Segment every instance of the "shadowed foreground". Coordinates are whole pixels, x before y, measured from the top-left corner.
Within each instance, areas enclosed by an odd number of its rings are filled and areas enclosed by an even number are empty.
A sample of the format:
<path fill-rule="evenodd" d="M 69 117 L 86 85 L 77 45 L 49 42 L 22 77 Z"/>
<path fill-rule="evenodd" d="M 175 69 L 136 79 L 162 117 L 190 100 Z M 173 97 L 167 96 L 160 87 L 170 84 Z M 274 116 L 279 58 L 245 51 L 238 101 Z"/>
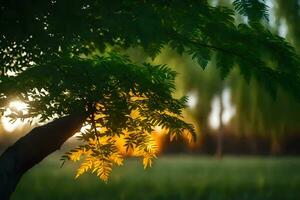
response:
<path fill-rule="evenodd" d="M 215 160 L 214 158 L 181 156 L 175 157 L 160 157 L 155 163 L 154 167 L 145 171 L 141 163 L 134 159 L 127 160 L 124 166 L 115 168 L 108 183 L 106 184 L 99 180 L 96 176 L 90 175 L 85 175 L 74 181 L 74 175 L 76 167 L 73 163 L 66 163 L 64 167 L 60 169 L 59 155 L 54 154 L 27 173 L 21 181 L 11 199 L 73 199 L 128 199 L 132 200 L 149 199 L 203 199 L 207 200 L 212 199 L 237 199 L 241 200 L 248 199 L 259 199 L 263 200 L 270 199 L 300 199 L 300 158 L 288 158 L 226 157 L 221 161 Z"/>

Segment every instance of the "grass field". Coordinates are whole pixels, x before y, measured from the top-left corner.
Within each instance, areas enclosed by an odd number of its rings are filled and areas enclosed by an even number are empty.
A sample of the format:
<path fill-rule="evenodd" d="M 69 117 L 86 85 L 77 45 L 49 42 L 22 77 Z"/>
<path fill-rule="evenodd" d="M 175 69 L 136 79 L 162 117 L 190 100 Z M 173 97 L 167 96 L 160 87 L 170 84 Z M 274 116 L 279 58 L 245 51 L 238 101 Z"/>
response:
<path fill-rule="evenodd" d="M 300 199 L 300 158 L 270 158 L 248 157 L 226 157 L 220 161 L 207 157 L 173 156 L 175 157 L 160 157 L 152 168 L 144 170 L 141 163 L 138 160 L 132 159 L 127 160 L 124 166 L 115 168 L 108 183 L 106 184 L 99 180 L 96 176 L 89 174 L 84 175 L 78 179 L 74 180 L 76 165 L 70 162 L 65 164 L 64 168 L 60 168 L 59 155 L 56 154 L 51 156 L 33 169 L 24 176 L 12 198 L 14 200 L 18 200 L 35 199 L 40 200 L 47 199 L 51 200 L 62 199 L 72 200 L 97 199 L 112 200 L 116 199 L 125 200 L 143 200 L 152 199 L 159 200 L 164 199 L 177 200 L 181 199 L 194 200 L 198 199 L 209 200 L 227 199 L 234 200 L 278 200 L 296 200 Z"/>

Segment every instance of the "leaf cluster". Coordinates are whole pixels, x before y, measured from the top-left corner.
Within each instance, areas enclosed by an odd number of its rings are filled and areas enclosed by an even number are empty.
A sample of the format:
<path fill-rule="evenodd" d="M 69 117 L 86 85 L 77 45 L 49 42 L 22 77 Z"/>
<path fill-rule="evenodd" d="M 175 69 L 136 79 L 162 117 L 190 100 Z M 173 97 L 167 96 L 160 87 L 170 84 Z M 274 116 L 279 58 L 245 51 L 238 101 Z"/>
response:
<path fill-rule="evenodd" d="M 88 116 L 84 125 L 90 128 L 83 130 L 79 138 L 84 144 L 69 153 L 67 158 L 74 161 L 78 160 L 83 153 L 86 157 L 78 171 L 77 176 L 90 169 L 102 179 L 106 181 L 114 163 L 121 164 L 123 157 L 120 153 L 123 146 L 127 151 L 131 149 L 136 152 L 136 156 L 142 156 L 144 160 L 144 166 L 150 166 L 157 152 L 155 141 L 150 137 L 156 125 L 168 130 L 170 137 L 176 137 L 188 131 L 195 139 L 195 132 L 192 126 L 184 122 L 181 115 L 182 110 L 185 106 L 186 98 L 176 99 L 171 96 L 175 88 L 174 83 L 176 73 L 163 65 L 144 64 L 141 66 L 131 63 L 127 57 L 115 53 L 111 53 L 104 56 L 96 56 L 92 58 L 59 58 L 38 67 L 32 67 L 15 76 L 4 77 L 0 87 L 6 89 L 2 91 L 6 95 L 3 99 L 17 98 L 28 105 L 28 114 L 13 112 L 11 117 L 26 119 L 38 116 L 42 122 L 77 112 L 84 112 Z M 118 147 L 116 141 L 126 140 L 124 144 Z"/>
<path fill-rule="evenodd" d="M 142 46 L 149 56 L 153 58 L 160 53 L 165 46 L 170 46 L 180 54 L 188 54 L 198 62 L 201 67 L 205 68 L 213 56 L 217 56 L 221 75 L 224 79 L 234 66 L 238 66 L 243 76 L 248 80 L 253 77 L 274 96 L 278 87 L 282 87 L 299 100 L 299 60 L 293 48 L 282 38 L 269 32 L 262 24 L 263 19 L 268 19 L 268 7 L 264 0 L 234 0 L 233 5 L 234 9 L 220 6 L 213 7 L 205 0 L 198 1 L 186 0 L 158 1 L 150 0 L 131 2 L 122 0 L 110 1 L 105 0 L 57 1 L 48 0 L 34 3 L 30 0 L 23 1 L 20 5 L 13 1 L 2 1 L 0 5 L 1 10 L 0 19 L 0 39 L 1 75 L 6 77 L 9 70 L 17 73 L 26 69 L 33 65 L 40 66 L 59 55 L 62 57 L 71 56 L 89 55 L 96 51 L 104 52 L 109 48 L 125 49 L 131 47 Z M 236 13 L 248 18 L 247 22 L 237 25 L 235 21 Z M 262 80 L 265 76 L 268 80 Z"/>

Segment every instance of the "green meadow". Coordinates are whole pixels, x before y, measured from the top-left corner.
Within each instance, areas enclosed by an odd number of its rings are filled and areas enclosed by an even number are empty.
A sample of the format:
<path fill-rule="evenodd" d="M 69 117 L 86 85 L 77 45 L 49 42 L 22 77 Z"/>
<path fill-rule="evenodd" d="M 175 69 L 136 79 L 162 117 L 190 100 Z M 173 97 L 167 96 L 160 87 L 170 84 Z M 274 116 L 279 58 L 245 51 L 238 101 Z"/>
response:
<path fill-rule="evenodd" d="M 59 154 L 54 154 L 28 172 L 22 179 L 12 197 L 13 200 L 44 200 L 54 200 L 58 199 L 77 200 L 81 200 L 85 199 L 92 200 L 96 199 L 111 200 L 117 199 L 124 200 L 145 200 L 149 199 L 158 200 L 181 200 L 185 199 L 190 200 L 216 200 L 220 199 L 237 200 L 277 200 L 283 200 L 287 199 L 294 200 L 300 199 L 300 158 L 290 157 L 275 158 L 271 157 L 226 157 L 220 161 L 212 157 L 182 156 L 163 156 L 158 158 L 155 162 L 153 167 L 148 169 L 144 170 L 141 161 L 136 159 L 127 159 L 123 166 L 114 168 L 108 183 L 103 182 L 95 176 L 91 174 L 85 174 L 77 179 L 74 179 L 77 164 L 68 162 L 60 169 Z"/>

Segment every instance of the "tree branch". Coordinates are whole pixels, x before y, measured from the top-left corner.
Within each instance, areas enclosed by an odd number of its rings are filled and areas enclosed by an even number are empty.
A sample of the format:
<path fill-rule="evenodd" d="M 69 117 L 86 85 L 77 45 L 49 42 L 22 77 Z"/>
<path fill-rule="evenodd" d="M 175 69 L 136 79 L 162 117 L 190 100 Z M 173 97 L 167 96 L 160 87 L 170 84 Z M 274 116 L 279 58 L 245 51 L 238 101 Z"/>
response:
<path fill-rule="evenodd" d="M 18 140 L 15 144 L 8 148 L 0 157 L 0 198 L 3 200 L 9 199 L 11 195 L 14 191 L 19 181 L 23 174 L 41 161 L 50 154 L 59 149 L 63 143 L 75 133 L 79 130 L 86 117 L 84 114 L 73 114 L 53 121 L 45 125 L 35 128 L 26 135 Z"/>

